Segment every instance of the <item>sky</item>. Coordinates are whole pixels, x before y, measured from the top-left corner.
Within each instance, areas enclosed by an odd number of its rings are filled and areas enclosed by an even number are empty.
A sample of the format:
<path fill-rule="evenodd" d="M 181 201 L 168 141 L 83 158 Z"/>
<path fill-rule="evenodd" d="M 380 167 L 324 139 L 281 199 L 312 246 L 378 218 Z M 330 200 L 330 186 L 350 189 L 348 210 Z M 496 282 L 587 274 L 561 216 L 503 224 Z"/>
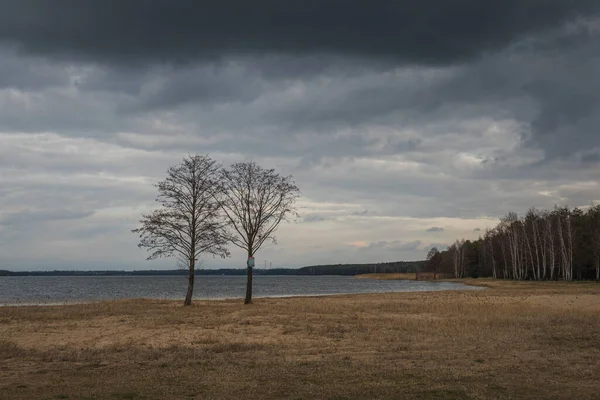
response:
<path fill-rule="evenodd" d="M 223 164 L 253 160 L 284 175 L 292 174 L 302 193 L 298 222 L 281 225 L 277 233 L 278 243 L 259 250 L 256 266 L 295 267 L 314 264 L 375 262 L 424 259 L 428 249 L 451 244 L 457 238 L 475 239 L 510 210 L 523 215 L 530 207 L 587 206 L 600 200 L 600 2 L 596 0 L 507 0 L 491 2 L 476 0 L 319 1 L 227 0 L 213 1 L 117 0 L 0 0 L 0 269 L 23 270 L 74 269 L 145 269 L 176 268 L 175 260 L 145 261 L 146 251 L 137 247 L 136 229 L 140 215 L 156 207 L 154 183 L 164 178 L 166 169 L 189 154 L 207 154 Z M 231 259 L 205 258 L 206 268 L 245 267 L 245 254 L 233 247 Z"/>

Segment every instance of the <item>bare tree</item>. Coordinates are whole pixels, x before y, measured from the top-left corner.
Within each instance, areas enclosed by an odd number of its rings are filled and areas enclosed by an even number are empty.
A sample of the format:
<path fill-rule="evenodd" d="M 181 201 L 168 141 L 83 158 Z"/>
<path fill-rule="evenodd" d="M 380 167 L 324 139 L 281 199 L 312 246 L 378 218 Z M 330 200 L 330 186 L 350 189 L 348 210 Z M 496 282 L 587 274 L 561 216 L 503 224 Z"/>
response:
<path fill-rule="evenodd" d="M 549 268 L 548 279 L 553 280 L 556 263 L 555 238 L 553 230 L 553 214 L 549 212 L 546 212 L 545 217 L 546 224 L 545 225 L 545 240 L 549 257 Z"/>
<path fill-rule="evenodd" d="M 561 268 L 560 272 L 562 276 L 563 280 L 568 280 L 568 253 L 567 246 L 565 240 L 565 236 L 563 226 L 563 222 L 561 218 L 560 214 L 557 214 L 557 231 L 559 242 L 560 249 L 561 253 Z"/>
<path fill-rule="evenodd" d="M 533 249 L 535 253 L 535 263 L 533 267 L 534 279 L 537 280 L 541 280 L 540 259 L 540 247 L 539 245 L 541 241 L 538 226 L 539 215 L 535 208 L 531 208 L 527 214 L 527 218 L 531 223 L 531 233 L 533 240 Z M 545 256 L 542 252 L 542 261 L 545 269 Z M 533 258 L 532 261 L 533 264 Z"/>
<path fill-rule="evenodd" d="M 595 278 L 597 282 L 600 281 L 600 205 L 596 205 L 591 207 L 588 213 L 589 217 L 589 223 L 591 234 L 592 245 L 593 263 L 595 270 Z"/>
<path fill-rule="evenodd" d="M 433 278 L 434 280 L 437 279 L 437 273 L 439 265 L 441 261 L 441 255 L 437 247 L 432 247 L 428 252 L 426 257 L 427 261 L 426 265 L 427 265 L 428 268 L 432 270 L 434 275 Z"/>
<path fill-rule="evenodd" d="M 290 176 L 285 177 L 281 176 L 272 169 L 263 169 L 253 161 L 233 164 L 229 169 L 223 169 L 221 173 L 221 181 L 223 185 L 223 197 L 220 203 L 232 229 L 233 233 L 230 240 L 236 246 L 246 251 L 249 261 L 266 241 L 271 241 L 276 244 L 274 233 L 281 222 L 297 216 L 294 205 L 301 193 Z M 247 268 L 247 280 L 245 304 L 252 303 L 252 267 L 248 261 Z"/>
<path fill-rule="evenodd" d="M 193 293 L 195 268 L 197 261 L 201 254 L 210 254 L 225 257 L 230 256 L 227 247 L 226 223 L 221 215 L 218 200 L 221 196 L 218 191 L 219 187 L 218 176 L 220 166 L 208 156 L 195 155 L 186 157 L 180 165 L 170 167 L 167 171 L 167 178 L 154 186 L 159 190 L 156 200 L 161 207 L 142 217 L 140 221 L 141 226 L 131 232 L 139 234 L 140 240 L 138 247 L 145 248 L 150 252 L 149 260 L 164 257 L 176 257 L 180 263 L 185 263 L 189 269 L 188 287 L 184 305 L 190 305 Z"/>
<path fill-rule="evenodd" d="M 460 247 L 461 245 L 459 241 L 457 240 L 454 244 L 450 246 L 449 250 L 452 255 L 452 259 L 454 278 L 459 278 L 460 276 L 460 268 L 459 270 L 460 262 Z"/>
<path fill-rule="evenodd" d="M 493 243 L 494 236 L 494 232 L 489 230 L 487 228 L 484 237 L 484 245 L 486 241 L 487 242 L 489 246 L 491 256 L 492 268 L 492 275 L 495 280 L 497 278 L 496 263 L 494 255 L 494 241 Z"/>

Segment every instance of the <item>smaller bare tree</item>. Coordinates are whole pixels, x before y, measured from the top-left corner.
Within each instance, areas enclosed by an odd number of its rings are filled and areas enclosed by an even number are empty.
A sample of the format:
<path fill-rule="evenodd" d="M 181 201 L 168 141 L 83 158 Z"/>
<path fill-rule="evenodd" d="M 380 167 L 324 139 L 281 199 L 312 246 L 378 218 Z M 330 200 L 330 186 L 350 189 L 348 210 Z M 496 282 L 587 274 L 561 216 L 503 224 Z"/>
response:
<path fill-rule="evenodd" d="M 437 247 L 432 247 L 428 252 L 426 257 L 427 261 L 426 265 L 427 265 L 428 268 L 432 270 L 434 275 L 433 280 L 437 279 L 437 273 L 439 266 L 441 263 L 441 254 L 438 249 Z"/>
<path fill-rule="evenodd" d="M 232 229 L 231 242 L 236 246 L 246 251 L 249 261 L 266 241 L 276 242 L 273 234 L 281 222 L 298 216 L 293 206 L 300 195 L 300 191 L 290 176 L 285 177 L 281 176 L 272 169 L 263 169 L 253 161 L 233 164 L 230 168 L 222 170 L 221 181 L 223 185 L 223 197 L 220 203 Z M 247 279 L 245 304 L 252 303 L 252 267 L 248 262 L 247 267 Z"/>
<path fill-rule="evenodd" d="M 177 257 L 180 263 L 185 263 L 189 269 L 188 287 L 184 305 L 190 305 L 193 293 L 196 262 L 202 254 L 210 254 L 222 257 L 229 256 L 226 224 L 220 212 L 219 201 L 220 197 L 218 175 L 220 167 L 216 162 L 207 156 L 194 155 L 185 158 L 180 165 L 170 167 L 167 172 L 167 178 L 155 185 L 159 189 L 156 201 L 160 203 L 161 207 L 148 214 L 143 215 L 140 221 L 141 226 L 131 232 L 139 234 L 140 240 L 138 247 L 145 248 L 151 253 L 148 260 L 164 257 Z"/>

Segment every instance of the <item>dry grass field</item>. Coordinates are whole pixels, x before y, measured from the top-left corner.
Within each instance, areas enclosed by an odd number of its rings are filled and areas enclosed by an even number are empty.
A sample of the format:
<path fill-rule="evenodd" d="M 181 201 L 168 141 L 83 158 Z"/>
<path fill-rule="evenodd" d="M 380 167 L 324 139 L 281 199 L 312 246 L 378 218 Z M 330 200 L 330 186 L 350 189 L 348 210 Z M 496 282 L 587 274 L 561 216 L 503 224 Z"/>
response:
<path fill-rule="evenodd" d="M 0 399 L 577 399 L 600 399 L 600 283 L 537 283 L 479 280 L 475 283 L 490 287 L 483 291 L 404 293 L 258 300 L 246 307 L 238 300 L 199 302 L 185 309 L 179 302 L 141 300 L 107 302 L 84 305 L 0 308 Z"/>
<path fill-rule="evenodd" d="M 355 278 L 362 279 L 389 280 L 433 280 L 434 276 L 433 272 L 420 272 L 418 273 L 376 273 L 356 275 Z M 452 278 L 452 274 L 439 273 L 435 275 L 437 280 L 448 280 Z"/>
<path fill-rule="evenodd" d="M 366 274 L 356 275 L 355 278 L 360 279 L 364 279 L 387 280 L 416 280 L 416 273 L 373 273 L 371 274 Z"/>

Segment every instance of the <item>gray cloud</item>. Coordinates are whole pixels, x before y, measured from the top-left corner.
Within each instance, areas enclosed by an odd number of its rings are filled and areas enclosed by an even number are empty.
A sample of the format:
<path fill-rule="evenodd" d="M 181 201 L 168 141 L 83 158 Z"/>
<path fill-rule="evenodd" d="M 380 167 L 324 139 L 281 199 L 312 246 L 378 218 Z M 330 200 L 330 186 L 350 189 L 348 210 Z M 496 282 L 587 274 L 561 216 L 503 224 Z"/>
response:
<path fill-rule="evenodd" d="M 364 216 L 368 214 L 369 214 L 369 210 L 368 210 L 364 209 L 366 210 L 357 211 L 352 213 L 352 215 L 360 216 Z"/>
<path fill-rule="evenodd" d="M 445 230 L 444 228 L 440 227 L 432 227 L 425 230 L 428 232 L 444 232 Z"/>
<path fill-rule="evenodd" d="M 78 211 L 62 209 L 56 210 L 48 210 L 36 211 L 26 210 L 19 212 L 4 214 L 0 216 L 0 225 L 4 225 L 9 226 L 42 222 L 45 221 L 66 220 L 86 218 L 93 215 L 94 211 Z"/>
<path fill-rule="evenodd" d="M 581 156 L 581 160 L 583 163 L 596 164 L 600 162 L 600 153 L 594 152 L 592 153 L 582 154 Z"/>
<path fill-rule="evenodd" d="M 417 250 L 421 244 L 421 241 L 418 240 L 409 242 L 403 242 L 398 240 L 396 241 L 379 241 L 368 243 L 368 246 L 358 248 L 362 251 L 377 250 L 384 250 L 394 252 L 408 252 Z"/>
<path fill-rule="evenodd" d="M 320 162 L 324 156 L 355 156 L 367 154 L 411 152 L 423 147 L 423 137 L 446 133 L 449 129 L 462 130 L 463 121 L 476 118 L 511 119 L 520 123 L 514 128 L 530 147 L 543 149 L 546 159 L 567 156 L 598 147 L 595 120 L 599 106 L 593 95 L 598 92 L 595 61 L 579 62 L 599 50 L 598 33 L 592 30 L 587 36 L 560 49 L 533 52 L 527 47 L 514 46 L 496 53 L 483 55 L 477 62 L 445 67 L 404 68 L 392 63 L 380 64 L 342 57 L 323 57 L 306 55 L 299 58 L 306 67 L 288 68 L 297 58 L 293 56 L 244 56 L 216 62 L 178 66 L 106 67 L 91 65 L 71 73 L 74 84 L 61 90 L 48 91 L 26 100 L 6 92 L 6 106 L 0 110 L 0 129 L 30 131 L 52 128 L 76 134 L 98 135 L 118 131 L 142 131 L 146 134 L 165 133 L 163 129 L 148 124 L 150 113 L 157 112 L 161 122 L 172 116 L 171 111 L 177 109 L 175 129 L 202 135 L 224 132 L 238 136 L 248 150 L 258 152 L 279 145 L 278 152 L 305 151 L 305 164 Z M 405 139 L 368 134 L 365 127 L 372 124 L 418 129 L 420 133 Z M 311 135 L 330 136 L 341 129 L 352 129 L 353 133 L 327 139 L 309 140 Z M 557 27 L 563 37 L 581 36 L 578 32 Z M 483 162 L 498 164 L 503 158 L 490 153 Z M 213 147 L 221 149 L 238 144 L 224 139 Z M 539 40 L 544 43 L 556 41 L 554 35 L 540 34 Z M 334 142 L 332 146 L 323 146 L 322 140 Z M 564 105 L 562 93 L 570 94 Z M 60 71 L 60 64 L 48 64 Z M 76 99 L 72 90 L 78 90 Z"/>
<path fill-rule="evenodd" d="M 303 222 L 311 223 L 315 222 L 319 222 L 327 220 L 327 218 L 323 216 L 315 214 L 311 214 L 302 217 Z"/>
<path fill-rule="evenodd" d="M 64 65 L 57 64 L 40 57 L 20 57 L 12 51 L 0 48 L 0 89 L 35 90 L 45 89 L 50 87 L 63 86 L 69 84 L 69 76 Z"/>

